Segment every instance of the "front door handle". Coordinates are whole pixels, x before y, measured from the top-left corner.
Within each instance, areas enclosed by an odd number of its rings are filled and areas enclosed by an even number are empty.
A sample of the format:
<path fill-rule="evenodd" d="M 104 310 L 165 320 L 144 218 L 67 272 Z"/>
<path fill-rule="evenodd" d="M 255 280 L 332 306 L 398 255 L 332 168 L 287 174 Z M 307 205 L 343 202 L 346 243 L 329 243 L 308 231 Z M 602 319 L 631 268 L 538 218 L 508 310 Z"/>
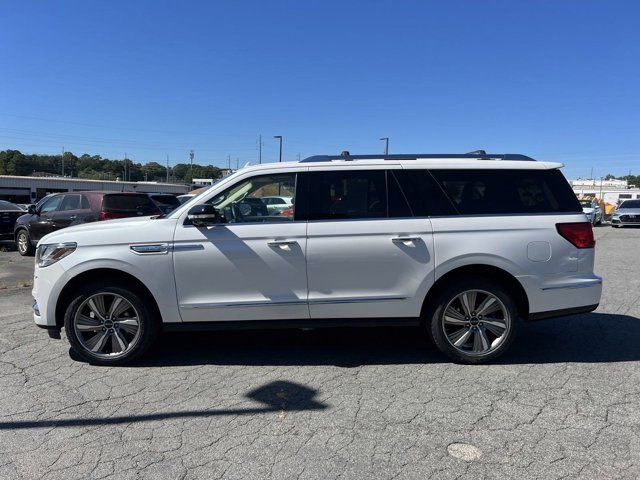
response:
<path fill-rule="evenodd" d="M 273 241 L 269 241 L 268 244 L 269 247 L 277 247 L 281 248 L 288 247 L 298 244 L 297 243 L 296 241 L 282 240 L 275 240 Z"/>
<path fill-rule="evenodd" d="M 73 215 L 69 217 L 69 220 L 73 221 L 74 220 L 78 217 L 75 215 Z"/>
<path fill-rule="evenodd" d="M 414 236 L 400 236 L 392 238 L 392 242 L 398 244 L 403 244 L 412 243 L 416 242 L 420 240 L 420 237 Z"/>

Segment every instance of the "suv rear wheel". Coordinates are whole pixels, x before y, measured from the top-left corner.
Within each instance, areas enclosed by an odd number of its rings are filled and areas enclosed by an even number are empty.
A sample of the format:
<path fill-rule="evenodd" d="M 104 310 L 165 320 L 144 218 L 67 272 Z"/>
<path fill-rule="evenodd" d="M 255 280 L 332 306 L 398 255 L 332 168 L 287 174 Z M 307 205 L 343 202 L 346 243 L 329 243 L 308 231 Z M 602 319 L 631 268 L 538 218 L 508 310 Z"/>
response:
<path fill-rule="evenodd" d="M 494 359 L 506 351 L 513 341 L 519 321 L 517 309 L 507 290 L 501 284 L 486 280 L 463 280 L 443 289 L 437 296 L 432 307 L 428 308 L 425 316 L 427 330 L 431 338 L 440 351 L 456 362 L 475 364 L 483 363 Z"/>
<path fill-rule="evenodd" d="M 93 364 L 102 365 L 121 365 L 129 362 L 143 354 L 152 344 L 158 334 L 158 325 L 152 314 L 145 296 L 138 292 L 118 287 L 114 287 L 102 282 L 97 282 L 80 289 L 67 308 L 64 321 L 66 333 L 72 347 L 82 358 Z"/>

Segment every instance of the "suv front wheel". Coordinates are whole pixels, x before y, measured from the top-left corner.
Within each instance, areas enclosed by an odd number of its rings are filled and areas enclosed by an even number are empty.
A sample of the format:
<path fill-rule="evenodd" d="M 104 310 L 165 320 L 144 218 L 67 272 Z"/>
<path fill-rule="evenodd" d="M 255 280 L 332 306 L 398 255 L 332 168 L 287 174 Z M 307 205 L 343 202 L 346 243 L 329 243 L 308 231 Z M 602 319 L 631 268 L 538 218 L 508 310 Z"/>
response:
<path fill-rule="evenodd" d="M 35 249 L 32 244 L 29 233 L 26 229 L 20 229 L 16 235 L 16 247 L 21 256 L 31 256 L 35 254 Z"/>
<path fill-rule="evenodd" d="M 498 283 L 485 280 L 463 280 L 444 288 L 437 296 L 431 307 L 427 309 L 425 316 L 427 330 L 434 343 L 442 353 L 457 362 L 472 364 L 480 364 L 494 359 L 506 351 L 513 341 L 519 321 L 517 309 L 507 290 Z"/>
<path fill-rule="evenodd" d="M 121 365 L 129 362 L 143 354 L 152 344 L 158 334 L 158 325 L 152 314 L 145 297 L 137 291 L 112 286 L 102 282 L 95 282 L 81 289 L 67 307 L 64 321 L 66 334 L 73 349 L 84 359 L 93 364 L 102 365 Z"/>

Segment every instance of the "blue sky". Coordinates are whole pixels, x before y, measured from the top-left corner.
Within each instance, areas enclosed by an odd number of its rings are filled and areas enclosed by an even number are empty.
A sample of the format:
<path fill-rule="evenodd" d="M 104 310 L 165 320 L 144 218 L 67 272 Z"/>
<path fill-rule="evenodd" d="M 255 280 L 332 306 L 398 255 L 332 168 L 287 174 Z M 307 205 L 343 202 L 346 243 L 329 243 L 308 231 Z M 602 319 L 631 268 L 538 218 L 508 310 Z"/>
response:
<path fill-rule="evenodd" d="M 260 1 L 196 2 L 160 1 L 58 2 L 0 0 L 2 18 L 0 112 L 0 149 L 17 148 L 25 152 L 56 153 L 62 149 L 120 159 L 126 151 L 134 161 L 187 161 L 189 148 L 194 148 L 197 162 L 224 165 L 227 158 L 257 162 L 257 134 L 263 134 L 265 162 L 277 159 L 277 144 L 272 135 L 284 135 L 284 159 L 349 150 L 353 153 L 380 153 L 383 147 L 380 137 L 390 136 L 390 152 L 462 152 L 482 148 L 494 152 L 522 153 L 567 163 L 566 176 L 613 174 L 640 173 L 640 5 L 637 1 L 544 0 L 528 1 Z"/>

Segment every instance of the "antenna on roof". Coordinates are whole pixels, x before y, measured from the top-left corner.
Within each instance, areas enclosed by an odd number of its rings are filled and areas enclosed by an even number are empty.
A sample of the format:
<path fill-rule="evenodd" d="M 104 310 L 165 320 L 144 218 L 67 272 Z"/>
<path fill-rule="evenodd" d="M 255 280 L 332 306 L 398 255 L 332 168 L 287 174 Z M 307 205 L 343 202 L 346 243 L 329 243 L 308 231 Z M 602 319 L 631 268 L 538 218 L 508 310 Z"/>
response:
<path fill-rule="evenodd" d="M 346 150 L 345 150 L 341 152 L 341 157 L 345 159 L 346 160 L 353 160 L 350 157 L 350 152 Z"/>
<path fill-rule="evenodd" d="M 469 152 L 466 154 L 473 155 L 487 155 L 485 150 L 474 150 L 476 151 Z"/>

